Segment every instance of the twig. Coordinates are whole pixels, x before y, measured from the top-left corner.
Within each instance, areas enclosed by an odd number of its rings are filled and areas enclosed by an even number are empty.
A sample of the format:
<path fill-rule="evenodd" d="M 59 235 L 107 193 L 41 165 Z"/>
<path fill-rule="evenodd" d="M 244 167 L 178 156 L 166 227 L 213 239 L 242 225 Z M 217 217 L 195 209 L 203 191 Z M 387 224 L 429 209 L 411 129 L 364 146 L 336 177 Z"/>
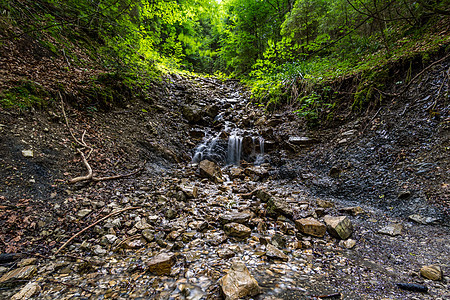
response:
<path fill-rule="evenodd" d="M 121 213 L 128 210 L 132 210 L 142 208 L 140 207 L 127 207 L 129 208 L 125 208 L 118 211 L 113 212 L 102 218 L 93 223 L 85 228 L 74 235 L 67 241 L 56 251 L 54 255 L 56 255 L 64 248 L 74 239 L 81 234 L 99 223 L 111 217 Z"/>
<path fill-rule="evenodd" d="M 80 176 L 69 180 L 69 183 L 72 184 L 80 181 L 91 180 L 93 177 L 93 173 L 92 169 L 89 164 L 84 154 L 81 150 L 77 149 L 78 153 L 82 156 L 82 160 L 84 164 L 88 170 L 88 174 L 84 176 Z"/>

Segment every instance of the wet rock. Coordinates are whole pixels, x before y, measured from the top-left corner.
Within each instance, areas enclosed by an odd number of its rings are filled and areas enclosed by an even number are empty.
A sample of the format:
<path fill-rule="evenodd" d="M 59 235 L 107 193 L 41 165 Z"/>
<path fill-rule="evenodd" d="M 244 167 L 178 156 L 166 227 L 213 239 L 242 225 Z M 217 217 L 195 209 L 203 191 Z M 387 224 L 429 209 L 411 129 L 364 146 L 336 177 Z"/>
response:
<path fill-rule="evenodd" d="M 348 240 L 343 240 L 339 243 L 341 244 L 342 242 L 342 246 L 343 246 L 348 249 L 351 249 L 355 247 L 356 243 L 356 241 L 352 239 L 346 239 Z"/>
<path fill-rule="evenodd" d="M 29 282 L 17 293 L 13 295 L 10 299 L 11 300 L 24 300 L 29 299 L 34 295 L 40 292 L 41 290 L 41 288 L 38 283 L 34 282 Z"/>
<path fill-rule="evenodd" d="M 190 222 L 188 226 L 192 229 L 196 230 L 200 232 L 201 232 L 208 228 L 209 225 L 207 221 L 192 221 L 194 222 Z"/>
<path fill-rule="evenodd" d="M 28 158 L 34 157 L 34 155 L 33 150 L 22 150 L 22 155 L 25 157 L 30 157 Z"/>
<path fill-rule="evenodd" d="M 341 169 L 336 166 L 334 166 L 330 169 L 329 174 L 329 176 L 334 178 L 338 178 L 341 172 Z"/>
<path fill-rule="evenodd" d="M 37 260 L 37 258 L 26 258 L 24 259 L 23 259 L 17 263 L 17 267 L 22 267 L 30 265 L 36 264 Z"/>
<path fill-rule="evenodd" d="M 286 216 L 290 218 L 294 215 L 294 211 L 292 206 L 283 199 L 274 197 L 271 197 L 267 204 L 266 214 L 271 217 L 276 218 L 281 215 L 282 215 Z"/>
<path fill-rule="evenodd" d="M 229 223 L 236 223 L 245 224 L 249 221 L 251 217 L 251 213 L 241 212 L 226 212 L 228 213 L 220 214 L 219 217 L 219 222 L 223 225 Z"/>
<path fill-rule="evenodd" d="M 269 174 L 268 170 L 261 166 L 253 166 L 246 168 L 244 171 L 245 174 L 250 177 L 254 180 L 262 179 L 268 176 Z"/>
<path fill-rule="evenodd" d="M 345 216 L 334 217 L 332 216 L 325 216 L 324 221 L 327 226 L 327 230 L 329 234 L 336 238 L 338 238 L 344 240 L 350 237 L 353 231 L 353 226 L 349 218 Z"/>
<path fill-rule="evenodd" d="M 426 278 L 431 280 L 438 281 L 442 280 L 443 274 L 441 267 L 438 265 L 430 265 L 428 266 L 423 266 L 420 270 L 420 275 Z"/>
<path fill-rule="evenodd" d="M 396 236 L 401 234 L 402 232 L 403 226 L 400 224 L 391 224 L 387 226 L 382 228 L 378 231 L 378 233 L 392 236 Z"/>
<path fill-rule="evenodd" d="M 252 194 L 254 196 L 263 202 L 267 203 L 272 197 L 272 195 L 264 189 L 257 189 L 253 191 Z"/>
<path fill-rule="evenodd" d="M 221 258 L 223 259 L 227 259 L 231 258 L 236 255 L 235 254 L 233 251 L 228 248 L 223 248 L 225 249 L 220 249 L 217 251 L 217 255 Z"/>
<path fill-rule="evenodd" d="M 180 185 L 178 188 L 185 194 L 188 199 L 198 198 L 198 188 L 195 186 L 184 185 Z"/>
<path fill-rule="evenodd" d="M 260 293 L 260 288 L 258 283 L 248 270 L 244 263 L 238 261 L 234 261 L 228 273 L 219 280 L 219 284 L 222 292 L 224 296 L 225 300 L 235 300 L 249 296 L 254 296 Z"/>
<path fill-rule="evenodd" d="M 239 178 L 241 178 L 244 174 L 244 170 L 242 168 L 238 167 L 234 167 L 230 169 L 230 175 L 232 179 Z"/>
<path fill-rule="evenodd" d="M 249 237 L 251 233 L 251 229 L 244 225 L 237 223 L 229 223 L 224 225 L 224 230 L 227 235 L 239 239 L 245 239 Z"/>
<path fill-rule="evenodd" d="M 199 172 L 201 177 L 207 178 L 213 181 L 214 182 L 219 183 L 223 182 L 221 169 L 220 168 L 217 164 L 211 161 L 207 160 L 204 160 L 199 163 Z"/>
<path fill-rule="evenodd" d="M 363 214 L 364 212 L 364 210 L 359 206 L 355 206 L 353 207 L 347 207 L 341 208 L 340 207 L 339 212 L 349 214 L 353 216 L 358 216 L 356 215 Z"/>
<path fill-rule="evenodd" d="M 2 276 L 0 279 L 0 286 L 12 286 L 23 283 L 23 281 L 32 278 L 35 274 L 37 270 L 37 266 L 35 265 L 29 265 L 27 266 L 21 267 L 10 271 Z"/>
<path fill-rule="evenodd" d="M 295 224 L 297 229 L 302 233 L 308 235 L 319 237 L 323 237 L 325 235 L 326 231 L 327 230 L 325 225 L 314 218 L 308 217 L 309 218 L 304 218 L 295 220 Z"/>
<path fill-rule="evenodd" d="M 271 259 L 275 259 L 283 261 L 288 261 L 289 259 L 290 258 L 279 249 L 273 245 L 271 244 L 267 244 L 266 247 L 266 256 Z"/>
<path fill-rule="evenodd" d="M 205 137 L 205 131 L 201 129 L 197 128 L 192 128 L 191 130 L 190 128 L 189 134 L 192 138 L 197 139 L 201 139 Z"/>
<path fill-rule="evenodd" d="M 400 191 L 398 194 L 398 198 L 401 200 L 403 200 L 407 199 L 411 197 L 411 191 L 405 190 L 404 191 Z"/>
<path fill-rule="evenodd" d="M 286 237 L 283 235 L 279 233 L 275 233 L 271 238 L 271 244 L 279 248 L 285 248 L 286 246 Z"/>
<path fill-rule="evenodd" d="M 148 229 L 146 229 L 142 231 L 142 235 L 147 242 L 152 242 L 155 238 L 154 234 L 153 234 L 152 230 Z"/>
<path fill-rule="evenodd" d="M 418 214 L 415 214 L 408 216 L 409 219 L 417 223 L 425 225 L 434 224 L 438 222 L 439 220 L 439 219 L 431 217 L 426 217 Z"/>
<path fill-rule="evenodd" d="M 217 231 L 215 232 L 209 232 L 206 234 L 208 243 L 213 246 L 217 246 L 223 243 L 227 240 L 227 235 L 225 235 L 223 231 Z"/>
<path fill-rule="evenodd" d="M 126 240 L 121 244 L 122 248 L 129 249 L 137 249 L 142 247 L 146 245 L 147 244 L 146 240 L 142 237 L 137 237 L 135 238 Z"/>
<path fill-rule="evenodd" d="M 175 255 L 172 253 L 160 253 L 150 259 L 146 264 L 146 270 L 151 273 L 153 273 L 157 275 L 168 275 L 171 273 L 171 269 L 174 264 L 175 264 L 176 260 Z"/>
<path fill-rule="evenodd" d="M 174 209 L 170 208 L 166 211 L 165 215 L 167 219 L 172 220 L 176 218 L 177 218 L 178 213 L 177 215 L 177 213 Z"/>
<path fill-rule="evenodd" d="M 97 255 L 101 256 L 106 255 L 107 251 L 99 245 L 95 245 L 93 249 L 93 252 Z"/>

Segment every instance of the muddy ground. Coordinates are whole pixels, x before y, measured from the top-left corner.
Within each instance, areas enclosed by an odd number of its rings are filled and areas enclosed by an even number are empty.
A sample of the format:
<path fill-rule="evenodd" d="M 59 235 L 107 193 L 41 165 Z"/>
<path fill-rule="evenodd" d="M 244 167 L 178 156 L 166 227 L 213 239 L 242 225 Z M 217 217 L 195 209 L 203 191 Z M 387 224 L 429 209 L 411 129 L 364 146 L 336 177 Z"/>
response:
<path fill-rule="evenodd" d="M 445 299 L 449 298 L 450 244 L 449 127 L 449 63 L 448 59 L 424 73 L 402 97 L 385 100 L 379 108 L 356 117 L 349 117 L 336 126 L 324 128 L 309 128 L 289 110 L 266 114 L 257 106 L 249 103 L 248 93 L 234 81 L 221 82 L 215 79 L 172 76 L 155 88 L 153 101 L 134 100 L 122 108 L 108 112 L 76 109 L 66 102 L 65 109 L 70 129 L 78 139 L 93 147 L 89 162 L 97 177 L 130 173 L 143 167 L 139 174 L 116 180 L 68 184 L 69 179 L 87 174 L 86 169 L 76 151 L 77 145 L 69 133 L 59 100 L 52 104 L 48 110 L 28 112 L 0 111 L 0 253 L 20 253 L 18 258 L 3 265 L 2 274 L 17 267 L 22 258 L 36 258 L 37 275 L 11 286 L 1 287 L 0 297 L 7 298 L 20 290 L 27 281 L 37 282 L 41 290 L 33 295 L 37 299 L 121 298 L 162 299 L 220 299 L 217 279 L 227 273 L 232 257 L 216 257 L 219 250 L 228 248 L 245 263 L 262 288 L 262 293 L 255 299 L 315 299 L 319 296 L 337 294 L 344 299 Z M 267 171 L 265 175 L 236 177 L 224 183 L 214 183 L 199 176 L 196 164 L 191 165 L 195 147 L 200 144 L 204 133 L 226 131 L 225 121 L 263 136 L 267 143 L 263 166 Z M 295 229 L 293 217 L 265 215 L 267 206 L 256 198 L 242 196 L 262 187 L 272 195 L 291 201 L 293 207 L 301 206 L 300 217 L 312 216 L 321 220 L 322 214 L 348 215 L 354 226 L 352 238 L 357 244 L 349 249 L 334 237 L 313 238 L 299 234 Z M 252 238 L 242 241 L 224 236 L 217 218 L 226 211 L 251 212 Z M 177 271 L 167 276 L 155 276 L 145 273 L 145 260 L 162 251 L 176 252 L 178 258 Z M 115 235 L 121 243 L 141 233 L 134 224 L 142 219 L 157 220 L 151 226 L 156 239 L 113 252 L 118 242 L 107 245 L 100 241 L 107 234 Z M 78 237 L 55 257 L 56 250 L 73 235 L 116 209 L 140 205 L 136 212 L 127 212 L 119 217 L 120 225 L 109 227 L 102 223 Z M 268 258 L 262 241 L 276 234 L 284 236 L 287 244 L 279 247 L 290 257 L 288 262 Z M 207 221 L 207 229 L 194 231 L 194 240 L 172 239 L 165 234 L 175 232 L 186 233 L 187 223 Z M 428 280 L 418 274 L 423 265 L 440 265 L 445 277 L 439 281 Z M 199 197 L 185 200 L 178 192 L 180 183 L 198 187 Z M 428 286 L 428 294 L 398 289 L 396 283 L 416 283 Z M 380 229 L 393 224 L 402 224 L 402 233 L 394 236 L 379 233 Z M 361 207 L 363 212 L 357 215 L 341 212 L 344 207 Z M 80 270 L 83 260 L 91 261 L 87 272 Z M 309 137 L 307 144 L 296 143 L 295 137 Z M 223 173 L 231 179 L 232 170 L 226 167 Z M 225 122 L 214 118 L 221 113 Z M 22 150 L 33 150 L 32 157 Z M 252 167 L 243 163 L 242 170 Z M 198 107 L 202 114 L 195 116 Z"/>

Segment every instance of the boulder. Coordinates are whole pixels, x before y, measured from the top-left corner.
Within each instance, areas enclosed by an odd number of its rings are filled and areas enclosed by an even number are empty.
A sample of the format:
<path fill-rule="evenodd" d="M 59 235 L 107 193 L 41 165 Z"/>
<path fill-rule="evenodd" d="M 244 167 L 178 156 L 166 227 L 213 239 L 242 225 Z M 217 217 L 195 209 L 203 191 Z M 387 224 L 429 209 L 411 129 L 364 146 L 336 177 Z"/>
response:
<path fill-rule="evenodd" d="M 171 273 L 171 269 L 175 262 L 176 261 L 175 256 L 173 253 L 160 253 L 150 259 L 147 263 L 146 270 L 151 273 L 153 273 L 157 275 L 168 275 Z"/>
<path fill-rule="evenodd" d="M 438 281 L 442 280 L 443 274 L 440 266 L 436 265 L 430 265 L 428 266 L 423 266 L 420 270 L 420 275 L 426 278 L 431 280 Z"/>
<path fill-rule="evenodd" d="M 263 202 L 267 203 L 272 197 L 272 195 L 264 189 L 257 189 L 253 191 L 252 190 L 252 195 L 254 196 Z"/>
<path fill-rule="evenodd" d="M 203 114 L 202 110 L 199 106 L 195 105 L 185 105 L 182 110 L 182 113 L 185 118 L 191 123 L 197 123 L 201 121 L 202 119 Z"/>
<path fill-rule="evenodd" d="M 310 217 L 306 218 L 304 218 L 295 220 L 295 223 L 296 227 L 301 233 L 317 237 L 322 237 L 325 235 L 326 231 L 326 226 L 322 223 L 315 219 Z"/>
<path fill-rule="evenodd" d="M 340 216 L 336 217 L 330 216 L 325 216 L 324 221 L 327 226 L 327 232 L 334 237 L 344 240 L 350 237 L 353 231 L 353 226 L 350 220 L 347 216 Z"/>
<path fill-rule="evenodd" d="M 219 217 L 219 222 L 223 225 L 229 223 L 236 223 L 245 224 L 249 221 L 251 217 L 251 213 L 241 212 L 226 212 L 228 213 L 220 214 Z"/>
<path fill-rule="evenodd" d="M 224 225 L 224 230 L 227 235 L 239 239 L 245 239 L 249 237 L 251 233 L 251 229 L 244 225 L 237 223 L 229 223 Z"/>
<path fill-rule="evenodd" d="M 221 169 L 220 168 L 217 164 L 211 161 L 207 160 L 204 160 L 199 163 L 199 172 L 201 177 L 207 178 L 213 181 L 214 182 L 219 183 L 223 182 Z"/>
<path fill-rule="evenodd" d="M 266 214 L 271 217 L 276 218 L 281 215 L 283 215 L 287 217 L 292 218 L 294 213 L 293 207 L 283 199 L 274 197 L 271 197 L 267 203 Z"/>
<path fill-rule="evenodd" d="M 23 300 L 30 299 L 31 297 L 39 292 L 40 292 L 41 288 L 38 283 L 34 282 L 29 282 L 17 293 L 13 295 L 10 299 L 11 300 Z"/>
<path fill-rule="evenodd" d="M 225 300 L 235 300 L 249 296 L 254 296 L 260 293 L 261 290 L 258 283 L 248 270 L 244 263 L 237 261 L 235 261 L 226 275 L 219 279 L 219 283 L 222 292 L 224 296 Z"/>

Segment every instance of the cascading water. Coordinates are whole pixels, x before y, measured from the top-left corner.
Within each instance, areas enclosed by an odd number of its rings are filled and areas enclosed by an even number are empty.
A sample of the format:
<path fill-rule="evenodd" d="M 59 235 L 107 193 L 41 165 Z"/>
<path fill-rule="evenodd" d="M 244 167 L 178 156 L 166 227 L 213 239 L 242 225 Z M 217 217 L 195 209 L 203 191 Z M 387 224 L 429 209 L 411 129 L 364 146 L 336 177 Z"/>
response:
<path fill-rule="evenodd" d="M 242 143 L 243 137 L 239 135 L 237 131 L 235 131 L 230 135 L 228 139 L 227 156 L 227 164 L 230 165 L 234 165 L 239 166 L 240 164 L 242 149 Z"/>
<path fill-rule="evenodd" d="M 206 159 L 213 161 L 217 163 L 222 163 L 226 160 L 227 154 L 219 136 L 220 136 L 220 132 L 214 136 L 211 136 L 205 139 L 201 144 L 196 147 L 194 151 L 194 155 L 192 161 L 194 163 L 198 163 L 203 160 Z"/>
<path fill-rule="evenodd" d="M 265 141 L 263 137 L 259 136 L 258 138 L 260 151 L 259 150 L 259 154 L 256 155 L 256 158 L 254 163 L 255 165 L 259 165 L 263 163 L 264 163 L 264 145 Z"/>

